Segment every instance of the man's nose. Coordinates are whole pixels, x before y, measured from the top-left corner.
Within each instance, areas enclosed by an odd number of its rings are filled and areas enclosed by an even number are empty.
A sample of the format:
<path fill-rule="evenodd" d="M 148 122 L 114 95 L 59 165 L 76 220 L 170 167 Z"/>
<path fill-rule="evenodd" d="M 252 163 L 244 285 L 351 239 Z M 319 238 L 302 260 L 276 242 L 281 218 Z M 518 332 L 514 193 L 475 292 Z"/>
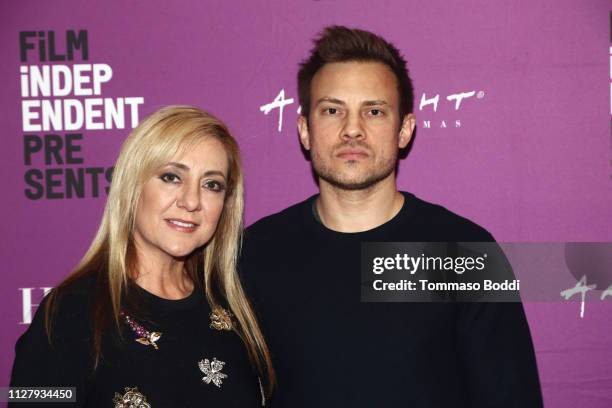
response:
<path fill-rule="evenodd" d="M 349 113 L 346 118 L 345 124 L 342 130 L 342 139 L 359 139 L 364 137 L 365 135 L 361 116 L 357 113 Z"/>

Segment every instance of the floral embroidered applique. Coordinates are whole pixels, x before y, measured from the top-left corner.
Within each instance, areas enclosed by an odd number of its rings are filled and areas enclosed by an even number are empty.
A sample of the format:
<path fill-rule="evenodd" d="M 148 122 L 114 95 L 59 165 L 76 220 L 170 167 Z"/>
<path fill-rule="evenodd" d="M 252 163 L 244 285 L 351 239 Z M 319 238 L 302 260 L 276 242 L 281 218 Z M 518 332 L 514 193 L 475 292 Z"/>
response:
<path fill-rule="evenodd" d="M 223 379 L 227 378 L 227 375 L 221 372 L 225 364 L 225 362 L 213 358 L 212 362 L 207 359 L 201 360 L 198 364 L 199 368 L 205 375 L 201 380 L 207 384 L 210 384 L 211 382 L 217 386 L 217 387 L 221 387 Z"/>

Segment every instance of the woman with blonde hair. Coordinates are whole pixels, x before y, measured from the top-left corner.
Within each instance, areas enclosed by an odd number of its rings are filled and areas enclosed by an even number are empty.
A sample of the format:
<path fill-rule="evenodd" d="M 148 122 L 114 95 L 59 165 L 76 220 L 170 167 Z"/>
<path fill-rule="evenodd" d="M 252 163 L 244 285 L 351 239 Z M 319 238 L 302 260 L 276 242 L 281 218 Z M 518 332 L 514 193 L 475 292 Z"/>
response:
<path fill-rule="evenodd" d="M 76 403 L 69 406 L 113 407 L 261 406 L 275 383 L 269 352 L 258 324 L 240 283 L 236 269 L 242 230 L 243 202 L 243 180 L 237 144 L 223 123 L 200 109 L 186 106 L 170 106 L 153 113 L 133 130 L 123 145 L 115 167 L 105 211 L 95 239 L 75 270 L 45 298 L 28 330 L 18 341 L 11 381 L 13 387 L 76 387 Z"/>

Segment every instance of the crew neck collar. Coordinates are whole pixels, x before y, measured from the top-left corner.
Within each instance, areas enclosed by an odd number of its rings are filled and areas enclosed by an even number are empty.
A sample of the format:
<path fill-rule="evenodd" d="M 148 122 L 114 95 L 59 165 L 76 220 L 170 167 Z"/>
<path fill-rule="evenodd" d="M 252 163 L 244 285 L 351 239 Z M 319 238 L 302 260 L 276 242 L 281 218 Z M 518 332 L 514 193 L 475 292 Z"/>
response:
<path fill-rule="evenodd" d="M 327 228 L 321 221 L 316 209 L 316 204 L 319 194 L 314 195 L 305 201 L 303 218 L 306 225 L 311 230 L 323 235 L 337 237 L 355 237 L 361 239 L 365 238 L 372 239 L 382 234 L 386 234 L 389 230 L 400 224 L 400 220 L 412 215 L 415 199 L 414 194 L 401 191 L 400 192 L 404 197 L 404 203 L 396 215 L 386 222 L 378 226 L 368 230 L 359 232 L 340 232 Z"/>
<path fill-rule="evenodd" d="M 130 285 L 130 289 L 135 291 L 140 295 L 147 304 L 157 310 L 164 311 L 186 310 L 197 306 L 203 298 L 201 291 L 197 286 L 194 286 L 193 290 L 187 297 L 180 299 L 166 299 L 158 296 L 148 291 L 133 282 Z"/>

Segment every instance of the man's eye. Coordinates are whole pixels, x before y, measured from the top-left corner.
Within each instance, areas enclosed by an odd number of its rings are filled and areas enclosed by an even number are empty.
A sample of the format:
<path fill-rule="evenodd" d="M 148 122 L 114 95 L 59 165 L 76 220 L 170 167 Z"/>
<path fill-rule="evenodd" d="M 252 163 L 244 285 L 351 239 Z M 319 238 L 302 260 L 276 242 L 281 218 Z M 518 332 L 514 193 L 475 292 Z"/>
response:
<path fill-rule="evenodd" d="M 331 115 L 334 115 L 338 113 L 338 110 L 335 108 L 326 108 L 325 110 L 324 108 L 324 113 Z"/>
<path fill-rule="evenodd" d="M 382 110 L 378 109 L 371 109 L 370 111 L 370 115 L 375 116 L 381 116 L 385 113 Z"/>
<path fill-rule="evenodd" d="M 159 177 L 163 182 L 170 183 L 176 183 L 180 182 L 180 178 L 175 174 L 171 173 L 164 173 Z"/>
<path fill-rule="evenodd" d="M 223 183 L 216 181 L 211 180 L 206 182 L 205 181 L 204 187 L 212 191 L 219 192 L 221 192 L 225 190 L 225 186 Z"/>

